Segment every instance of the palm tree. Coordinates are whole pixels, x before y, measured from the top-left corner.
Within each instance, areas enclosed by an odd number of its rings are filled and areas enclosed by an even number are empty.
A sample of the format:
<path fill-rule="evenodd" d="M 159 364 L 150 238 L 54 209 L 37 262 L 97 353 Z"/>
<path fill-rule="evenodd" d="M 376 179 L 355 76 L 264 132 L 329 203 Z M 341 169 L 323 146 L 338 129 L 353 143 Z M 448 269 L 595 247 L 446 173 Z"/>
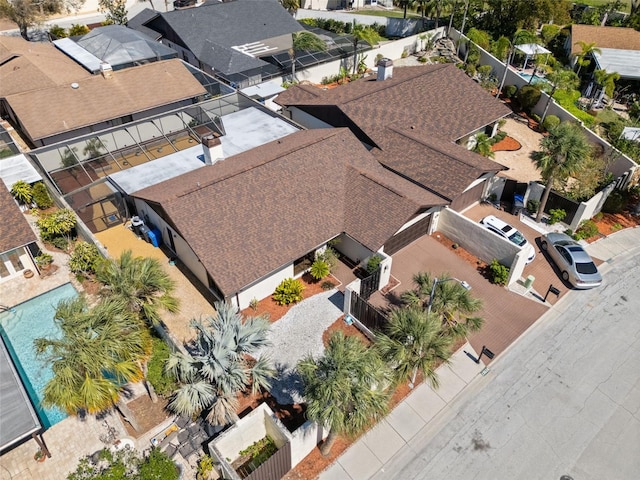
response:
<path fill-rule="evenodd" d="M 540 222 L 553 184 L 559 179 L 566 179 L 578 169 L 583 159 L 591 154 L 591 147 L 584 132 L 578 124 L 567 122 L 563 122 L 549 131 L 549 135 L 541 140 L 542 151 L 534 158 L 537 168 L 541 169 L 541 174 L 546 183 L 535 221 Z"/>
<path fill-rule="evenodd" d="M 440 277 L 433 277 L 427 272 L 420 272 L 413 275 L 414 289 L 403 293 L 401 297 L 404 303 L 410 306 L 419 306 L 424 309 L 431 307 L 431 311 L 438 315 L 441 320 L 444 331 L 455 338 L 465 338 L 470 332 L 479 330 L 482 326 L 483 319 L 472 315 L 482 309 L 482 301 L 471 296 L 470 292 L 459 282 L 446 273 L 441 274 Z"/>
<path fill-rule="evenodd" d="M 389 316 L 389 322 L 386 326 L 384 333 L 377 337 L 375 345 L 382 358 L 395 367 L 396 381 L 401 382 L 408 380 L 413 376 L 411 383 L 415 383 L 415 375 L 418 370 L 428 379 L 434 388 L 438 388 L 438 379 L 434 369 L 441 363 L 448 363 L 451 353 L 452 337 L 444 333 L 442 322 L 437 314 L 428 314 L 422 307 L 410 306 L 392 310 Z"/>
<path fill-rule="evenodd" d="M 367 25 L 358 24 L 354 18 L 351 34 L 354 52 L 353 69 L 353 73 L 356 74 L 358 66 L 357 49 L 358 43 L 363 42 L 369 43 L 372 46 L 377 44 L 381 39 L 381 38 L 377 31 Z"/>
<path fill-rule="evenodd" d="M 310 356 L 302 360 L 297 368 L 304 382 L 304 394 L 307 405 L 307 418 L 329 428 L 329 434 L 319 450 L 324 456 L 328 456 L 338 434 L 354 435 L 380 419 L 386 412 L 388 408 L 389 393 L 387 388 L 392 376 L 391 371 L 375 349 L 366 347 L 360 340 L 352 336 L 345 336 L 340 332 L 336 332 L 330 337 L 328 345 L 323 356 L 316 359 Z"/>
<path fill-rule="evenodd" d="M 581 51 L 577 55 L 577 62 L 579 66 L 577 73 L 579 76 L 581 68 L 589 65 L 590 61 L 589 57 L 596 53 L 600 54 L 601 50 L 596 47 L 596 42 L 591 42 L 579 41 L 575 43 L 580 46 Z"/>
<path fill-rule="evenodd" d="M 161 323 L 160 313 L 162 309 L 175 314 L 179 309 L 179 300 L 172 295 L 175 287 L 175 283 L 164 270 L 157 259 L 140 257 L 134 257 L 131 251 L 127 250 L 117 259 L 106 262 L 96 272 L 97 279 L 106 285 L 101 295 L 105 297 L 115 297 L 123 299 L 130 310 L 138 314 L 140 318 L 154 325 Z"/>
<path fill-rule="evenodd" d="M 548 98 L 541 118 L 541 122 L 544 122 L 550 105 L 551 100 L 556 90 L 566 91 L 574 89 L 578 87 L 580 82 L 578 75 L 568 68 L 562 68 L 564 69 L 555 70 L 549 73 L 546 78 L 552 83 L 552 88 Z"/>
<path fill-rule="evenodd" d="M 605 70 L 597 70 L 594 74 L 596 82 L 603 87 L 606 95 L 611 98 L 613 97 L 615 90 L 615 82 L 620 79 L 619 73 L 615 72 L 610 73 Z"/>
<path fill-rule="evenodd" d="M 44 357 L 51 364 L 54 375 L 44 388 L 43 405 L 60 407 L 72 416 L 84 411 L 92 414 L 105 411 L 117 405 L 136 429 L 135 421 L 121 402 L 118 406 L 123 388 L 127 383 L 142 380 L 141 364 L 150 357 L 152 349 L 152 340 L 146 326 L 127 307 L 123 299 L 106 299 L 90 309 L 85 298 L 81 296 L 76 298 L 60 302 L 56 308 L 55 319 L 63 334 L 58 338 L 39 338 L 34 341 L 37 354 Z"/>
<path fill-rule="evenodd" d="M 300 1 L 298 0 L 280 0 L 280 2 L 285 9 L 294 17 L 300 7 Z"/>
<path fill-rule="evenodd" d="M 177 378 L 181 385 L 174 393 L 168 407 L 179 414 L 194 416 L 208 410 L 207 419 L 211 424 L 224 425 L 237 421 L 238 394 L 251 388 L 253 393 L 270 387 L 270 380 L 275 373 L 268 358 L 262 356 L 257 361 L 250 357 L 256 354 L 259 349 L 268 345 L 267 336 L 269 329 L 269 322 L 263 317 L 248 317 L 244 319 L 234 306 L 226 302 L 215 303 L 216 315 L 203 321 L 191 320 L 191 327 L 197 331 L 196 339 L 187 354 L 179 352 L 171 355 L 166 363 L 166 370 Z"/>
<path fill-rule="evenodd" d="M 323 52 L 327 50 L 327 45 L 322 39 L 312 32 L 306 31 L 301 31 L 292 33 L 292 48 L 288 51 L 292 64 L 292 79 L 295 80 L 295 73 L 296 51 L 300 50 L 314 52 L 312 51 Z"/>
<path fill-rule="evenodd" d="M 480 133 L 475 136 L 475 144 L 473 148 L 473 151 L 485 157 L 493 158 L 495 155 L 491 148 L 493 144 L 493 139 L 484 133 Z"/>

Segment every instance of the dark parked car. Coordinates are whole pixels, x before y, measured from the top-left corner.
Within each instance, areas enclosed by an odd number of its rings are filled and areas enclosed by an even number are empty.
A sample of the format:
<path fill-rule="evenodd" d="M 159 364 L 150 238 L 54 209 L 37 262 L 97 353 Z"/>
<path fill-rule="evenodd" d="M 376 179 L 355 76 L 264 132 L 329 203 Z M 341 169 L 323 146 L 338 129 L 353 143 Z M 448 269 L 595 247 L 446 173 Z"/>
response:
<path fill-rule="evenodd" d="M 174 8 L 178 9 L 181 8 L 185 8 L 190 7 L 196 5 L 197 1 L 195 0 L 175 0 L 173 3 Z"/>
<path fill-rule="evenodd" d="M 580 244 L 567 235 L 562 233 L 549 233 L 541 236 L 541 246 L 542 250 L 547 252 L 561 272 L 562 278 L 576 288 L 581 289 L 587 289 L 600 286 L 602 282 L 602 278 L 596 266 L 589 255 Z"/>

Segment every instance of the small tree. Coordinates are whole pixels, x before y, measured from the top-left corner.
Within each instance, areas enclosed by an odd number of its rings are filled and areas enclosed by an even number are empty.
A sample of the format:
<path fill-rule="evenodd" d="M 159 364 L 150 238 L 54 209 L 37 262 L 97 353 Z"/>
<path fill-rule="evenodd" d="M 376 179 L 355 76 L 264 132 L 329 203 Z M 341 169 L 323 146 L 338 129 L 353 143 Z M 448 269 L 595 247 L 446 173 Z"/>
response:
<path fill-rule="evenodd" d="M 13 197 L 21 203 L 28 205 L 31 203 L 33 196 L 33 190 L 30 184 L 29 184 L 23 180 L 19 180 L 13 184 L 10 191 Z"/>
<path fill-rule="evenodd" d="M 484 133 L 476 134 L 475 140 L 475 144 L 473 148 L 473 151 L 485 157 L 493 158 L 495 155 L 491 148 L 493 144 L 493 139 Z"/>
<path fill-rule="evenodd" d="M 69 259 L 69 268 L 73 273 L 85 275 L 95 273 L 102 257 L 99 252 L 97 246 L 94 244 L 81 241 L 76 243 L 73 251 Z"/>
<path fill-rule="evenodd" d="M 360 42 L 364 42 L 368 43 L 372 46 L 374 46 L 380 42 L 381 38 L 376 30 L 369 26 L 357 23 L 354 18 L 352 29 L 351 27 L 352 44 L 354 52 L 353 63 L 353 73 L 356 74 L 358 66 L 357 47 Z"/>
<path fill-rule="evenodd" d="M 540 88 L 536 85 L 525 85 L 519 89 L 516 97 L 522 109 L 528 113 L 536 106 L 540 99 L 541 95 Z"/>
<path fill-rule="evenodd" d="M 127 16 L 128 12 L 126 6 L 126 0 L 99 0 L 98 3 L 99 7 L 98 8 L 100 12 L 105 13 L 105 24 L 125 25 L 128 21 Z"/>
<path fill-rule="evenodd" d="M 29 41 L 28 32 L 29 28 L 41 22 L 50 16 L 65 12 L 77 10 L 84 2 L 84 0 L 44 0 L 40 1 L 28 0 L 0 0 L 0 18 L 5 18 L 13 22 L 18 26 L 21 35 L 25 40 Z"/>

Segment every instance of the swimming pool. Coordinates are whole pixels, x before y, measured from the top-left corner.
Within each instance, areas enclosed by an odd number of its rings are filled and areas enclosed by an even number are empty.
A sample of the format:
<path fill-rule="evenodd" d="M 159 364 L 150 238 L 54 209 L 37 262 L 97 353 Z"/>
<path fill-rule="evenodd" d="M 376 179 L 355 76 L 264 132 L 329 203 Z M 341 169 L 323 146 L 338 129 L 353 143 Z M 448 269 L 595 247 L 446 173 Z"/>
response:
<path fill-rule="evenodd" d="M 64 419 L 68 415 L 56 408 L 45 409 L 40 405 L 42 393 L 46 384 L 53 377 L 53 372 L 50 366 L 36 356 L 33 340 L 42 337 L 53 337 L 61 333 L 54 320 L 55 307 L 60 300 L 72 298 L 78 295 L 74 287 L 69 283 L 16 306 L 8 312 L 0 313 L 0 333 L 15 364 L 25 387 L 44 426 L 48 428 Z"/>
<path fill-rule="evenodd" d="M 533 79 L 531 82 L 532 74 L 524 73 L 519 73 L 520 76 L 529 82 L 534 83 L 532 84 L 543 83 L 548 83 L 545 79 L 537 75 Z"/>

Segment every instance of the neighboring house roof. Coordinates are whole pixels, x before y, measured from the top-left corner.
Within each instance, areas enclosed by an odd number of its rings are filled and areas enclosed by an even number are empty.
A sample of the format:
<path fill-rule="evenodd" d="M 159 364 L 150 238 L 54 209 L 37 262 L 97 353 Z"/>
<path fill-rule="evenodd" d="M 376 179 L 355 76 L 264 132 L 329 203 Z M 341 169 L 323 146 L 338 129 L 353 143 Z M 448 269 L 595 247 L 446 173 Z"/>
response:
<path fill-rule="evenodd" d="M 445 204 L 442 200 L 385 169 L 372 158 L 364 146 L 346 129 L 317 129 L 298 132 L 195 171 L 137 192 L 135 196 L 157 205 L 161 213 L 189 244 L 206 269 L 226 296 L 230 295 L 307 253 L 328 240 L 344 232 L 374 251 L 378 250 L 394 233 L 420 209 Z"/>
<path fill-rule="evenodd" d="M 68 131 L 159 107 L 206 94 L 206 90 L 178 58 L 115 71 L 110 78 L 97 75 L 77 81 L 77 89 L 68 84 L 7 96 L 6 101 L 18 118 L 25 132 L 34 141 Z"/>
<path fill-rule="evenodd" d="M 90 77 L 90 73 L 57 49 L 52 44 L 44 42 L 29 42 L 20 37 L 0 36 L 0 97 L 5 97 L 9 95 L 60 85 L 66 85 Z"/>
<path fill-rule="evenodd" d="M 610 73 L 615 72 L 619 74 L 622 79 L 640 79 L 640 50 L 625 50 L 605 48 L 601 48 L 600 53 L 596 52 L 593 53 L 598 69 L 604 70 Z"/>
<path fill-rule="evenodd" d="M 371 151 L 382 164 L 445 198 L 452 200 L 484 173 L 502 170 L 503 166 L 468 150 L 454 142 L 510 113 L 509 109 L 494 98 L 453 64 L 395 68 L 391 79 L 379 81 L 372 77 L 353 82 L 335 89 L 325 90 L 313 86 L 297 85 L 280 94 L 275 101 L 280 105 L 295 106 L 334 126 L 348 126 L 364 141 L 376 147 Z"/>
<path fill-rule="evenodd" d="M 36 236 L 18 207 L 13 198 L 4 184 L 0 184 L 0 210 L 2 213 L 2 225 L 0 239 L 0 254 L 31 243 L 37 240 Z"/>
<path fill-rule="evenodd" d="M 92 54 L 115 67 L 122 65 L 136 64 L 165 59 L 174 58 L 178 56 L 176 51 L 138 31 L 119 25 L 109 25 L 94 29 L 89 33 L 76 40 L 76 43 Z"/>
<path fill-rule="evenodd" d="M 285 50 L 291 46 L 291 34 L 304 29 L 276 0 L 235 0 L 230 2 L 211 2 L 195 8 L 182 9 L 169 12 L 159 12 L 154 16 L 145 10 L 135 17 L 127 24 L 138 31 L 144 28 L 159 32 L 170 41 L 181 43 L 202 62 L 225 74 L 232 74 L 268 65 L 267 63 L 237 49 L 248 44 L 263 43 L 268 50 L 261 50 L 260 54 Z M 174 33 L 179 40 L 170 38 Z"/>
<path fill-rule="evenodd" d="M 574 24 L 571 28 L 571 53 L 575 55 L 582 51 L 577 42 L 595 43 L 596 48 L 607 48 L 623 50 L 640 50 L 640 32 L 632 28 L 601 26 Z"/>

